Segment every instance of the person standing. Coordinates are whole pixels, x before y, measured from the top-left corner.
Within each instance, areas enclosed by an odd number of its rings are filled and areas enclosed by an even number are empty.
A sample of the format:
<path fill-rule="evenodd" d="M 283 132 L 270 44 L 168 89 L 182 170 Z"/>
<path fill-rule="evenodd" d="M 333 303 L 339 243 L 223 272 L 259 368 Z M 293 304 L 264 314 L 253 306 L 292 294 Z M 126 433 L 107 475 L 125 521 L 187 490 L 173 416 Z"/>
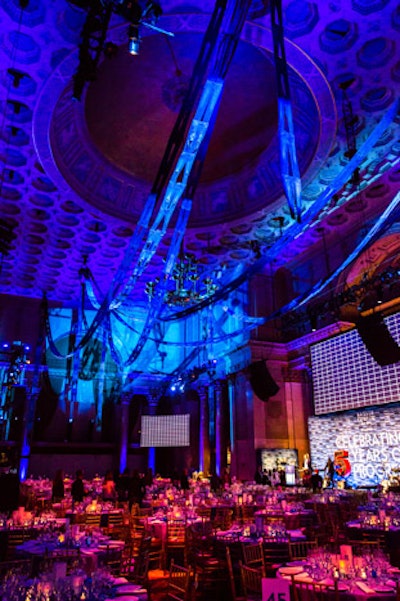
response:
<path fill-rule="evenodd" d="M 181 490 L 186 491 L 190 490 L 190 486 L 188 474 L 188 470 L 185 468 L 184 468 L 180 477 L 180 486 Z"/>
<path fill-rule="evenodd" d="M 329 487 L 333 486 L 334 479 L 335 469 L 334 463 L 330 457 L 329 456 L 326 464 L 324 470 L 326 474 L 328 482 L 327 483 Z"/>
<path fill-rule="evenodd" d="M 52 487 L 52 503 L 58 503 L 63 500 L 65 495 L 64 486 L 64 472 L 60 467 L 56 472 L 53 480 Z"/>
<path fill-rule="evenodd" d="M 85 495 L 85 490 L 83 480 L 83 469 L 78 469 L 76 473 L 76 477 L 73 483 L 72 482 L 71 493 L 72 499 L 74 503 L 78 503 L 82 502 Z"/>
<path fill-rule="evenodd" d="M 144 482 L 140 475 L 138 470 L 134 469 L 130 480 L 129 487 L 129 492 L 128 496 L 129 504 L 129 510 L 131 510 L 133 504 L 137 504 L 140 508 L 142 505 L 142 501 L 144 496 L 145 488 Z"/>
<path fill-rule="evenodd" d="M 109 469 L 105 475 L 102 487 L 102 497 L 104 501 L 115 501 L 117 495 L 116 491 L 116 487 L 112 472 Z"/>
<path fill-rule="evenodd" d="M 256 484 L 262 484 L 263 476 L 263 472 L 262 467 L 263 466 L 259 465 L 256 471 L 254 476 L 254 480 Z"/>

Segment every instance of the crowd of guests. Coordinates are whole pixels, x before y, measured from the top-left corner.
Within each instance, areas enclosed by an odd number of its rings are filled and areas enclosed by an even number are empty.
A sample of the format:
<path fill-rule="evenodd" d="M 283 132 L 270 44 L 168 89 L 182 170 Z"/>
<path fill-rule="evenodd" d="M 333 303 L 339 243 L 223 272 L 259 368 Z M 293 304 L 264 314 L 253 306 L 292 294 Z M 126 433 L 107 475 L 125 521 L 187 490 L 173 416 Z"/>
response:
<path fill-rule="evenodd" d="M 137 469 L 133 470 L 131 474 L 127 467 L 122 474 L 115 474 L 111 470 L 107 471 L 103 479 L 101 496 L 103 501 L 128 501 L 130 506 L 135 503 L 141 505 L 146 490 L 146 486 L 151 485 L 153 481 L 153 474 L 151 468 L 148 468 L 144 474 L 140 474 Z M 79 503 L 92 491 L 86 490 L 84 482 L 84 473 L 82 469 L 77 469 L 71 488 L 71 495 L 73 503 Z M 64 481 L 64 473 L 62 469 L 58 469 L 55 475 L 52 484 L 52 503 L 63 501 L 65 496 Z M 183 488 L 189 488 L 189 481 L 186 471 L 186 476 L 182 475 L 182 482 Z"/>
<path fill-rule="evenodd" d="M 330 457 L 327 462 L 322 475 L 318 469 L 313 468 L 309 465 L 305 465 L 303 469 L 300 472 L 299 482 L 306 488 L 312 489 L 314 493 L 319 491 L 323 488 L 328 488 L 333 486 L 334 480 L 334 463 Z M 257 484 L 272 486 L 279 486 L 286 487 L 286 473 L 283 467 L 275 468 L 271 470 L 263 469 L 259 465 L 253 478 Z"/>
<path fill-rule="evenodd" d="M 141 506 L 147 487 L 153 483 L 153 471 L 149 467 L 143 475 L 136 468 L 131 472 L 127 467 L 122 474 L 115 474 L 111 470 L 107 471 L 104 477 L 101 496 L 104 501 L 111 501 L 128 502 L 130 507 L 134 504 Z M 254 481 L 258 484 L 270 486 L 286 486 L 286 476 L 284 468 L 278 468 L 270 470 L 263 469 L 259 465 L 254 476 Z M 81 503 L 85 496 L 92 491 L 85 490 L 83 469 L 78 469 L 71 487 L 71 495 L 74 503 Z M 325 486 L 322 478 L 318 470 L 303 469 L 302 484 L 316 492 Z M 52 502 L 59 502 L 65 497 L 64 482 L 64 471 L 60 468 L 55 474 L 52 487 Z M 210 480 L 211 490 L 217 491 L 232 483 L 229 469 L 225 467 L 220 476 L 214 474 L 209 476 Z M 172 474 L 171 479 L 174 486 L 185 491 L 190 489 L 188 469 L 183 469 L 180 474 L 176 469 Z M 329 478 L 331 478 L 329 460 L 326 469 Z"/>
<path fill-rule="evenodd" d="M 286 474 L 284 468 L 275 468 L 271 470 L 263 469 L 262 470 L 262 466 L 258 466 L 254 477 L 254 481 L 258 484 L 272 486 L 286 486 Z"/>
<path fill-rule="evenodd" d="M 127 467 L 122 474 L 118 474 L 114 473 L 110 470 L 106 472 L 102 484 L 101 497 L 103 501 L 111 501 L 128 502 L 130 507 L 134 504 L 141 506 L 146 491 L 146 487 L 153 483 L 153 473 L 151 468 L 148 468 L 143 475 L 136 469 L 131 472 Z M 73 503 L 78 503 L 82 502 L 85 496 L 92 492 L 85 489 L 83 469 L 76 470 L 76 472 L 74 480 L 71 487 L 71 495 Z M 62 469 L 58 469 L 55 475 L 52 484 L 52 503 L 60 502 L 65 497 L 64 482 L 64 473 Z M 190 488 L 190 478 L 189 471 L 185 468 L 180 473 L 175 469 L 171 475 L 172 484 L 177 488 L 187 492 Z M 221 476 L 214 475 L 210 475 L 211 490 L 215 491 L 221 489 L 227 484 L 231 484 L 231 480 L 229 471 L 226 467 L 222 472 Z"/>

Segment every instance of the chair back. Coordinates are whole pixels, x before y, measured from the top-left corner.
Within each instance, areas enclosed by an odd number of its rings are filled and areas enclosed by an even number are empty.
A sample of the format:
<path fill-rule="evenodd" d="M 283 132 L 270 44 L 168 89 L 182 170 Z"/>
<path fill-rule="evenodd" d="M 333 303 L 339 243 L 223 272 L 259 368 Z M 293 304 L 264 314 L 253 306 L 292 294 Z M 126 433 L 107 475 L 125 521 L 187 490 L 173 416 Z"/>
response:
<path fill-rule="evenodd" d="M 167 598 L 176 601 L 188 601 L 190 597 L 191 577 L 191 573 L 189 568 L 176 564 L 172 558 L 170 565 L 167 593 Z"/>
<path fill-rule="evenodd" d="M 101 521 L 101 514 L 99 513 L 87 513 L 85 517 L 85 524 L 92 527 L 100 527 Z"/>
<path fill-rule="evenodd" d="M 289 541 L 289 551 L 291 560 L 307 559 L 309 553 L 313 550 L 317 548 L 317 541 Z"/>
<path fill-rule="evenodd" d="M 229 546 L 226 546 L 226 562 L 229 579 L 230 590 L 231 594 L 232 601 L 244 601 L 244 597 L 241 584 L 240 572 L 239 575 L 239 579 L 236 577 L 235 579 L 235 574 L 238 574 L 238 571 L 234 569 L 232 558 Z"/>
<path fill-rule="evenodd" d="M 123 516 L 122 512 L 115 512 L 113 513 L 109 513 L 108 516 L 108 525 L 111 526 L 122 526 L 123 524 Z"/>
<path fill-rule="evenodd" d="M 16 547 L 22 544 L 31 538 L 31 530 L 26 528 L 24 529 L 9 530 L 7 533 L 7 543 L 5 560 L 9 561 L 10 560 L 18 559 L 17 556 Z"/>
<path fill-rule="evenodd" d="M 339 594 L 336 579 L 335 584 L 334 591 L 331 597 L 328 596 L 329 588 L 327 584 L 316 583 L 296 580 L 295 576 L 291 576 L 292 586 L 291 588 L 293 601 L 321 601 L 321 599 L 326 598 L 334 599 L 335 601 L 339 601 Z"/>
<path fill-rule="evenodd" d="M 289 542 L 287 539 L 264 539 L 263 544 L 265 565 L 268 576 L 274 576 L 278 567 L 290 561 Z"/>
<path fill-rule="evenodd" d="M 255 543 L 241 543 L 242 549 L 243 563 L 248 566 L 257 568 L 260 567 L 265 568 L 264 553 L 263 546 L 261 542 Z"/>
<path fill-rule="evenodd" d="M 261 601 L 262 597 L 262 580 L 265 576 L 265 570 L 262 568 L 255 568 L 244 565 L 240 560 L 239 564 L 241 577 L 242 586 L 244 595 L 244 599 L 247 601 Z"/>

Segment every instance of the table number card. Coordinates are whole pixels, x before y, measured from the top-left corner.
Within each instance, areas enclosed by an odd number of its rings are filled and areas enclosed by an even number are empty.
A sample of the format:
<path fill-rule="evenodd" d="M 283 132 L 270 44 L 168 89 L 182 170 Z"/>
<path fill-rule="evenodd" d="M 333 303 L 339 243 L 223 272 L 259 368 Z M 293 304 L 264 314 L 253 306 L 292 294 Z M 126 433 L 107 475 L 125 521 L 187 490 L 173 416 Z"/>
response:
<path fill-rule="evenodd" d="M 290 601 L 290 587 L 289 582 L 281 579 L 273 578 L 262 578 L 262 601 Z"/>

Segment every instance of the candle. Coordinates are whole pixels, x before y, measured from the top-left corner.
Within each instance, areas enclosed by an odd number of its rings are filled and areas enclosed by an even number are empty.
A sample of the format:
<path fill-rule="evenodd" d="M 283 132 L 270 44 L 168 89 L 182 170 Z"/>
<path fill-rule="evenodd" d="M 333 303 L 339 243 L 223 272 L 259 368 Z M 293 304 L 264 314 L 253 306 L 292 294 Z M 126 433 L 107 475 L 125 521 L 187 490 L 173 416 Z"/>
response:
<path fill-rule="evenodd" d="M 81 590 L 84 582 L 83 576 L 79 575 L 74 575 L 72 578 L 72 587 L 75 594 L 76 595 L 80 595 Z"/>

